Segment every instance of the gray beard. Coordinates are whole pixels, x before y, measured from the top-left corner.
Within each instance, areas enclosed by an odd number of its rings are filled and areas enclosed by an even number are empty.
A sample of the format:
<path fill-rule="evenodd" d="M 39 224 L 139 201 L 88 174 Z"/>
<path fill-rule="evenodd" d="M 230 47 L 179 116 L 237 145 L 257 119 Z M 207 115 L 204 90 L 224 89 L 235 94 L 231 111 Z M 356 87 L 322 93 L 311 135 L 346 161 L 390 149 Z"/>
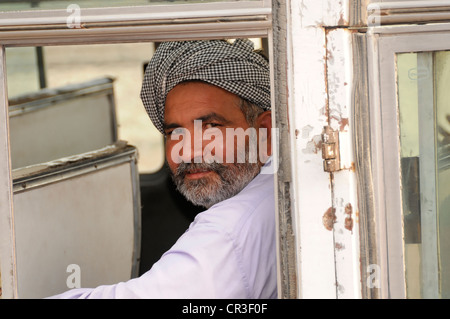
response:
<path fill-rule="evenodd" d="M 172 178 L 179 192 L 185 196 L 187 200 L 198 206 L 202 206 L 208 208 L 215 204 L 232 197 L 239 193 L 260 171 L 260 165 L 257 163 L 235 163 L 226 165 L 219 163 L 183 163 L 178 166 L 176 172 L 172 172 Z M 194 170 L 206 170 L 214 172 L 202 178 L 192 180 L 184 179 L 187 172 Z"/>

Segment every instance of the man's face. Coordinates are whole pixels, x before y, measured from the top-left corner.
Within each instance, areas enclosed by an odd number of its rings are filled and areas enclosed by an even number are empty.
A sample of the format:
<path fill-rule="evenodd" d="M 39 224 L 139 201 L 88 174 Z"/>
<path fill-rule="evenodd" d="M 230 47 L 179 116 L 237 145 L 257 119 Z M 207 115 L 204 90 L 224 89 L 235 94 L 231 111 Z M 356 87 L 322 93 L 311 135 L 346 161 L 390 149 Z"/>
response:
<path fill-rule="evenodd" d="M 178 85 L 169 92 L 166 98 L 164 124 L 166 139 L 166 156 L 173 179 L 179 191 L 189 200 L 197 205 L 208 207 L 235 195 L 247 185 L 259 172 L 261 164 L 259 161 L 249 161 L 251 148 L 249 144 L 258 144 L 258 127 L 265 127 L 270 121 L 270 112 L 266 112 L 256 122 L 255 129 L 251 129 L 240 107 L 241 100 L 235 95 L 215 86 L 199 82 L 186 82 Z M 256 131 L 255 135 L 248 134 Z M 264 142 L 270 142 L 270 138 Z"/>

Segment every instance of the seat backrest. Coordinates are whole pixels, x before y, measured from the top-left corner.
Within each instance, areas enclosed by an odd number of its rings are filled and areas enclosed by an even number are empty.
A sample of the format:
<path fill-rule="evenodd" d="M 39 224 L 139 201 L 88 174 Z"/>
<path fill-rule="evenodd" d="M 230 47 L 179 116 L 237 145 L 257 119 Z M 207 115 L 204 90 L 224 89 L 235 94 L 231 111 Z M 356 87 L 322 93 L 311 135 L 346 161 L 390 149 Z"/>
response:
<path fill-rule="evenodd" d="M 44 89 L 32 94 L 23 95 L 10 100 L 9 102 L 11 158 L 13 169 L 22 167 L 95 150 L 116 142 L 117 138 L 117 127 L 114 100 L 113 80 L 109 78 L 102 78 L 97 80 L 51 89 Z"/>

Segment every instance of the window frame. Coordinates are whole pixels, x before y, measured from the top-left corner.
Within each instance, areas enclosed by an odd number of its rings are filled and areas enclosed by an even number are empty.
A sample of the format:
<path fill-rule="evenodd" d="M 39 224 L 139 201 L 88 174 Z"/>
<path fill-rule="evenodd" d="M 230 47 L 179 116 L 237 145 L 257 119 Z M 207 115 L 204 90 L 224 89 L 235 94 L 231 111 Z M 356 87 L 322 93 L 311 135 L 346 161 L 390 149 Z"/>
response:
<path fill-rule="evenodd" d="M 7 12 L 0 12 L 0 44 L 8 46 L 32 46 L 66 44 L 86 44 L 101 43 L 178 40 L 189 39 L 204 39 L 222 37 L 254 37 L 267 36 L 271 27 L 271 9 L 269 0 L 253 1 L 160 5 L 106 8 L 80 8 L 80 16 L 79 27 L 72 28 L 68 27 L 68 18 L 72 13 L 65 10 L 46 10 Z"/>
<path fill-rule="evenodd" d="M 367 40 L 367 50 L 369 65 L 369 98 L 371 138 L 372 169 L 374 182 L 375 210 L 375 218 L 376 238 L 372 244 L 377 247 L 377 262 L 381 269 L 380 298 L 406 298 L 406 287 L 403 234 L 403 215 L 401 186 L 400 146 L 397 85 L 396 62 L 396 54 L 412 52 L 426 52 L 450 50 L 450 22 L 441 24 L 389 26 L 380 26 L 369 29 Z"/>
<path fill-rule="evenodd" d="M 275 42 L 286 47 L 284 37 L 286 30 L 279 32 L 274 37 L 272 21 L 272 7 L 276 8 L 283 1 L 275 0 L 223 2 L 216 3 L 157 5 L 140 7 L 100 8 L 81 9 L 80 28 L 69 28 L 66 20 L 70 13 L 65 10 L 45 10 L 10 12 L 0 12 L 0 110 L 0 157 L 0 202 L 4 204 L 0 206 L 0 269 L 2 288 L 2 298 L 17 298 L 17 284 L 16 261 L 14 243 L 14 222 L 12 180 L 9 141 L 9 127 L 5 47 L 32 46 L 121 43 L 166 41 L 175 40 L 250 37 L 268 37 L 271 66 L 272 98 L 273 125 L 278 128 L 279 113 L 283 113 L 282 118 L 286 117 L 286 107 L 275 101 L 277 95 L 274 91 L 285 90 L 284 84 L 275 86 L 279 78 L 287 74 L 274 74 L 274 60 L 286 55 L 286 51 L 272 50 Z M 280 164 L 280 168 L 275 177 L 275 198 L 284 200 L 275 207 L 278 231 L 277 241 L 279 264 L 284 269 L 295 269 L 295 252 L 292 247 L 283 247 L 281 238 L 293 238 L 289 223 L 278 217 L 280 210 L 288 214 L 292 213 L 290 209 L 285 210 L 291 200 L 290 193 L 285 194 L 277 190 L 279 180 L 290 180 L 290 169 L 281 169 L 289 167 L 291 158 L 286 158 Z M 296 297 L 296 287 L 295 274 L 286 275 L 282 269 L 278 269 L 279 288 L 279 296 L 283 298 Z M 277 9 L 276 14 L 285 17 L 287 13 Z M 283 144 L 285 154 L 289 154 L 289 145 Z M 289 134 L 288 129 L 281 128 L 280 133 Z"/>

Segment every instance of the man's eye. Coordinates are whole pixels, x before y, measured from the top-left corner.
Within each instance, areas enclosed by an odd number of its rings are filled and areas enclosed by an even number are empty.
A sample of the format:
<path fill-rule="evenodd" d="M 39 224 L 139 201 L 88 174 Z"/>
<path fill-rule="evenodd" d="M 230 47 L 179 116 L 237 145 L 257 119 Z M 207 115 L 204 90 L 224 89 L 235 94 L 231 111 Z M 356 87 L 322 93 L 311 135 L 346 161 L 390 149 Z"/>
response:
<path fill-rule="evenodd" d="M 185 131 L 184 128 L 175 128 L 175 129 L 167 131 L 165 132 L 166 136 L 177 135 L 183 135 Z"/>
<path fill-rule="evenodd" d="M 216 123 L 206 123 L 205 125 L 205 129 L 208 129 L 220 126 L 220 124 Z"/>

